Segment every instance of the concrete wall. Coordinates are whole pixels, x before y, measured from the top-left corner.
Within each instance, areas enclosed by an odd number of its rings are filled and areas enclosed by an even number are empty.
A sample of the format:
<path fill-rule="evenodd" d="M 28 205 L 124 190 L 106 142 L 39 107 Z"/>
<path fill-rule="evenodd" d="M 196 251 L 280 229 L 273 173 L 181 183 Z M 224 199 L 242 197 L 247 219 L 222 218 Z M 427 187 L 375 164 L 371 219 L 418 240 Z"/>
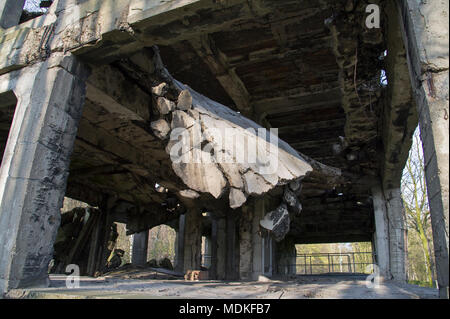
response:
<path fill-rule="evenodd" d="M 48 262 L 52 259 L 53 245 L 60 222 L 60 210 L 62 206 L 66 187 L 70 158 L 84 101 L 86 70 L 73 56 L 63 56 L 58 54 L 44 62 L 4 75 L 0 77 L 0 92 L 13 91 L 18 101 L 0 171 L 0 292 L 13 288 L 46 283 Z"/>
<path fill-rule="evenodd" d="M 448 18 L 449 14 L 449 0 L 424 1 L 410 0 L 401 1 L 397 0 L 399 11 L 399 18 L 401 22 L 403 38 L 407 54 L 411 83 L 418 110 L 421 135 L 423 146 L 428 195 L 430 207 L 438 282 L 441 298 L 449 297 L 449 202 L 449 76 L 449 34 Z"/>

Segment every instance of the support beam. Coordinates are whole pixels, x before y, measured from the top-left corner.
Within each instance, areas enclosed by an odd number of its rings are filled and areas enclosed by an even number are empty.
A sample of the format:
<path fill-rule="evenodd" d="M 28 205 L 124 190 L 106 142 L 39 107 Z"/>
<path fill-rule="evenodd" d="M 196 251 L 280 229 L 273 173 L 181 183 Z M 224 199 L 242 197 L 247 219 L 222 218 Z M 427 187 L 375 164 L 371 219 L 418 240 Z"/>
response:
<path fill-rule="evenodd" d="M 407 54 L 411 82 L 419 116 L 420 129 L 424 152 L 426 181 L 430 208 L 438 283 L 441 298 L 449 299 L 449 138 L 449 102 L 448 98 L 449 80 L 449 40 L 448 36 L 449 28 L 448 20 L 449 8 L 449 0 L 425 1 L 406 0 L 402 1 L 398 0 L 399 18 L 401 22 L 403 38 Z"/>
<path fill-rule="evenodd" d="M 0 244 L 0 293 L 16 288 L 35 285 L 46 284 L 48 279 L 47 268 L 53 253 L 53 245 L 60 222 L 60 210 L 62 206 L 66 187 L 70 158 L 84 102 L 86 71 L 72 55 L 57 54 L 47 61 L 0 77 L 0 92 L 13 91 L 18 101 L 8 140 L 0 170 Z"/>
<path fill-rule="evenodd" d="M 212 38 L 208 34 L 189 41 L 197 53 L 208 66 L 213 74 L 236 105 L 237 109 L 245 116 L 252 116 L 253 109 L 251 103 L 251 97 L 244 84 L 237 74 L 234 68 L 229 65 L 226 55 L 217 49 Z"/>
<path fill-rule="evenodd" d="M 133 240 L 131 261 L 134 266 L 145 266 L 145 265 L 147 261 L 148 241 L 149 235 L 149 231 L 147 230 L 133 235 Z"/>
<path fill-rule="evenodd" d="M 0 2 L 0 28 L 6 29 L 10 27 L 18 25 L 23 11 L 24 3 L 25 5 L 25 0 L 4 0 Z"/>

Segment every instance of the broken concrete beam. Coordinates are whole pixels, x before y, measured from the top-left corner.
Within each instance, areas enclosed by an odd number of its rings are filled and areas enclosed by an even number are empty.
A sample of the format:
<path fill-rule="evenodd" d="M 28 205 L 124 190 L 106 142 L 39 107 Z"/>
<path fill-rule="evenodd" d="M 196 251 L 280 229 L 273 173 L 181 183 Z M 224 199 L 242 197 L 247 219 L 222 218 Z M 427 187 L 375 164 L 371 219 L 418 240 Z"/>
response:
<path fill-rule="evenodd" d="M 170 155 L 173 170 L 188 188 L 201 194 L 206 193 L 218 199 L 225 193 L 230 194 L 230 205 L 234 208 L 242 206 L 249 195 L 262 195 L 276 187 L 282 186 L 293 180 L 303 177 L 312 170 L 311 165 L 296 151 L 274 134 L 236 112 L 202 95 L 172 78 L 163 64 L 157 48 L 145 52 L 148 58 L 130 58 L 136 65 L 127 64 L 127 67 L 135 68 L 140 72 L 153 69 L 153 73 L 149 75 L 154 83 L 153 87 L 166 83 L 170 90 L 161 96 L 154 94 L 154 98 L 167 104 L 177 103 L 177 110 L 167 113 L 167 118 L 173 118 L 169 129 L 163 119 L 152 123 L 152 129 L 159 138 L 164 139 L 171 135 L 165 150 Z M 154 67 L 148 68 L 148 60 L 154 62 Z M 163 113 L 173 108 L 168 106 Z"/>

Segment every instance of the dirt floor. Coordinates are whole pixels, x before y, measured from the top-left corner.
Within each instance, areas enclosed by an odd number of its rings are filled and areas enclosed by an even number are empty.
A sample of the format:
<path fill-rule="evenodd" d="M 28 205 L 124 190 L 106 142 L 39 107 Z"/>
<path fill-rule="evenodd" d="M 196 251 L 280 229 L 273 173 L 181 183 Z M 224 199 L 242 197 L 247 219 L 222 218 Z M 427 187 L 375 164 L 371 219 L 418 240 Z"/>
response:
<path fill-rule="evenodd" d="M 66 275 L 51 275 L 49 288 L 40 288 L 13 290 L 8 293 L 7 298 L 70 299 L 102 298 L 149 299 L 171 298 L 204 299 L 332 299 L 429 299 L 438 298 L 438 293 L 435 289 L 391 282 L 384 282 L 377 288 L 367 288 L 365 276 L 345 275 L 297 276 L 288 280 L 268 280 L 260 282 L 186 281 L 150 271 L 125 271 L 98 278 L 80 277 L 80 288 L 67 289 L 66 284 Z"/>

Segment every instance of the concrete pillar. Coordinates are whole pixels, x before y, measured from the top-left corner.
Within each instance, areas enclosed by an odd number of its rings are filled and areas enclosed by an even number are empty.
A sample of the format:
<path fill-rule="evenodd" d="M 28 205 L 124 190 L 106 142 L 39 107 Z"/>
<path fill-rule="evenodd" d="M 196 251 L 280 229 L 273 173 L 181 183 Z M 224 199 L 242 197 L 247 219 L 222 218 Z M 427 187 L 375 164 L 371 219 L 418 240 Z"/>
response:
<path fill-rule="evenodd" d="M 67 181 L 70 158 L 84 102 L 86 71 L 72 55 L 54 55 L 49 60 L 0 76 L 0 93 L 10 91 L 16 95 L 18 102 L 0 170 L 0 293 L 15 288 L 46 283 L 48 279 L 47 268 L 53 253 L 53 245 L 60 222 L 60 212 L 63 202 Z"/>
<path fill-rule="evenodd" d="M 252 236 L 253 224 L 254 207 L 251 205 L 242 207 L 242 214 L 240 219 L 239 230 L 239 243 L 240 257 L 239 274 L 241 280 L 252 280 L 253 262 L 253 240 Z"/>
<path fill-rule="evenodd" d="M 176 244 L 177 248 L 175 251 L 175 255 L 176 265 L 175 270 L 179 272 L 183 272 L 184 270 L 184 249 L 185 219 L 185 215 L 180 215 L 179 220 L 179 226 L 177 234 L 177 239 Z"/>
<path fill-rule="evenodd" d="M 216 267 L 216 279 L 221 280 L 225 280 L 226 276 L 226 258 L 227 252 L 226 247 L 227 247 L 226 224 L 226 220 L 222 218 L 217 220 L 217 244 Z"/>
<path fill-rule="evenodd" d="M 449 298 L 449 192 L 449 100 L 448 96 L 449 84 L 449 26 L 448 22 L 449 10 L 449 0 L 423 1 L 411 0 L 397 1 L 404 42 L 406 48 L 411 81 L 419 116 L 419 121 L 424 153 L 425 170 L 432 225 L 436 267 L 440 294 L 440 298 Z"/>
<path fill-rule="evenodd" d="M 6 29 L 13 26 L 18 25 L 23 9 L 26 0 L 2 0 L 0 3 L 0 27 Z"/>
<path fill-rule="evenodd" d="M 203 256 L 203 266 L 209 269 L 210 269 L 211 265 L 212 244 L 212 240 L 211 237 L 204 237 L 204 245 L 202 254 Z"/>
<path fill-rule="evenodd" d="M 394 281 L 406 282 L 407 278 L 407 246 L 406 235 L 407 237 L 406 224 L 406 219 L 400 187 L 395 189 L 391 189 L 384 192 L 386 200 L 386 204 L 389 221 L 389 240 L 390 262 L 390 272 Z"/>
<path fill-rule="evenodd" d="M 184 245 L 184 272 L 191 270 L 199 270 L 201 265 L 201 254 L 202 232 L 202 215 L 200 210 L 193 208 L 194 209 L 189 209 L 185 216 L 185 222 Z"/>
<path fill-rule="evenodd" d="M 228 211 L 226 217 L 226 280 L 237 280 L 239 277 L 239 265 L 238 261 L 239 257 L 239 251 L 237 233 L 237 225 L 236 221 L 237 217 L 235 211 Z"/>
<path fill-rule="evenodd" d="M 218 224 L 217 219 L 213 218 L 211 221 L 211 241 L 210 245 L 211 249 L 211 264 L 209 270 L 210 279 L 217 279 L 217 236 Z"/>
<path fill-rule="evenodd" d="M 372 187 L 372 192 L 374 212 L 375 224 L 374 244 L 375 248 L 376 262 L 380 275 L 384 279 L 391 279 L 390 266 L 389 232 L 389 223 L 386 206 L 384 195 L 380 186 Z"/>
<path fill-rule="evenodd" d="M 400 188 L 397 188 L 383 191 L 380 186 L 373 186 L 372 191 L 376 231 L 375 236 L 375 243 L 377 260 L 377 264 L 379 268 L 380 276 L 384 279 L 391 279 L 397 281 L 404 282 L 407 280 L 406 275 L 406 261 L 407 257 L 406 236 L 406 226 L 405 215 Z"/>
<path fill-rule="evenodd" d="M 131 263 L 135 266 L 145 266 L 145 265 L 147 261 L 148 243 L 149 235 L 149 231 L 147 230 L 133 235 L 133 241 L 131 259 Z"/>
<path fill-rule="evenodd" d="M 274 270 L 276 274 L 281 275 L 296 275 L 296 256 L 297 252 L 295 247 L 295 243 L 291 238 L 286 238 L 286 239 L 276 244 L 275 263 L 274 261 L 275 266 Z"/>
<path fill-rule="evenodd" d="M 254 201 L 252 224 L 252 279 L 258 281 L 260 276 L 264 275 L 263 262 L 264 258 L 263 253 L 263 241 L 260 235 L 260 220 L 263 219 L 266 213 L 265 208 L 265 203 L 263 198 L 259 198 Z"/>

